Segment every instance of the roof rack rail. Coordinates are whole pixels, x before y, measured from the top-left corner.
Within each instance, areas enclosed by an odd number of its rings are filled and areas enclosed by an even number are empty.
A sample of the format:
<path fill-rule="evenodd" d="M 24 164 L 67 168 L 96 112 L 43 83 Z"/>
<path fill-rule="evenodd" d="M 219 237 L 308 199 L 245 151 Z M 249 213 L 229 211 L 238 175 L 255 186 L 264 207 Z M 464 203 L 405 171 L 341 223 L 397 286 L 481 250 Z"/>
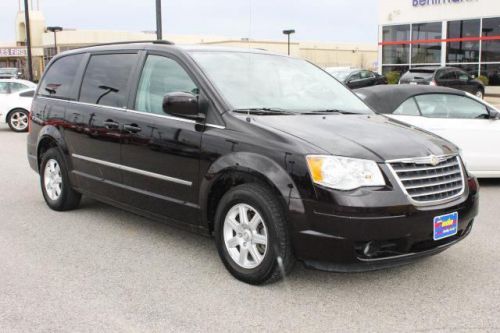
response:
<path fill-rule="evenodd" d="M 132 44 L 150 43 L 154 44 L 173 45 L 174 45 L 174 43 L 170 41 L 166 40 L 139 40 L 135 41 L 130 41 L 116 42 L 104 43 L 96 44 L 85 46 L 84 47 L 106 46 L 113 45 L 120 45 L 125 44 L 123 45 Z"/>

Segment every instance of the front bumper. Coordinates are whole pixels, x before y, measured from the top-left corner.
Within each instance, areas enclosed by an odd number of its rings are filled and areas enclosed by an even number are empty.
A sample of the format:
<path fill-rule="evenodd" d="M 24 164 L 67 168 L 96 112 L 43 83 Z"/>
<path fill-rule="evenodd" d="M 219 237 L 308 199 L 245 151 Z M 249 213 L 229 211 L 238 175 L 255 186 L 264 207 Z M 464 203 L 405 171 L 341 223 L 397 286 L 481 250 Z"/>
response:
<path fill-rule="evenodd" d="M 416 207 L 410 204 L 389 206 L 387 200 L 382 207 L 376 207 L 382 193 L 365 193 L 350 201 L 359 205 L 349 207 L 348 211 L 340 212 L 332 208 L 335 204 L 316 201 L 300 201 L 290 200 L 290 217 L 294 250 L 297 257 L 311 267 L 324 270 L 345 272 L 350 271 L 362 271 L 378 269 L 404 264 L 415 259 L 439 253 L 466 237 L 471 231 L 474 219 L 478 212 L 478 186 L 475 178 L 470 178 L 468 191 L 461 197 L 450 203 L 437 206 L 423 207 Z M 433 218 L 453 212 L 458 212 L 459 217 L 458 234 L 438 241 L 433 240 Z M 302 211 L 294 207 L 305 207 Z"/>

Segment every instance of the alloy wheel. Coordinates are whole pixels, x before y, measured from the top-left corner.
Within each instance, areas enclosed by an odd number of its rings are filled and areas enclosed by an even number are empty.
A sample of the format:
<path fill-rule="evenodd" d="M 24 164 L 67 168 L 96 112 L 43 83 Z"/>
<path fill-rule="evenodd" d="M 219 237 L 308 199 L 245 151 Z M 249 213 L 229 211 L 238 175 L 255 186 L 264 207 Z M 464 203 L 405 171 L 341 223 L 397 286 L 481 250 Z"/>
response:
<path fill-rule="evenodd" d="M 62 191 L 62 176 L 60 167 L 58 162 L 54 159 L 50 159 L 45 165 L 44 176 L 44 181 L 45 191 L 50 199 L 54 201 L 58 200 L 61 195 Z"/>
<path fill-rule="evenodd" d="M 251 269 L 258 267 L 262 262 L 266 255 L 268 247 L 268 233 L 266 225 L 261 216 L 256 209 L 247 204 L 240 203 L 233 206 L 226 215 L 223 227 L 223 235 L 225 247 L 233 261 L 242 268 Z"/>
<path fill-rule="evenodd" d="M 18 131 L 24 131 L 28 126 L 28 117 L 26 113 L 21 111 L 17 111 L 12 114 L 10 118 L 10 122 L 13 128 Z"/>

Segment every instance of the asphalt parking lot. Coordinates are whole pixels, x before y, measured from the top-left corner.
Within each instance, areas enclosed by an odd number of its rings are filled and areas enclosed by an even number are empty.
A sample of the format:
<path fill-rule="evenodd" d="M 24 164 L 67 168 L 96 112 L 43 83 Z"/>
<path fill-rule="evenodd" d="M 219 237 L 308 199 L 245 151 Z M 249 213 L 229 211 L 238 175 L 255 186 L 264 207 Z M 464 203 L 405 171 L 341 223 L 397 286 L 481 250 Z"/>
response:
<path fill-rule="evenodd" d="M 0 332 L 126 332 L 247 331 L 399 331 L 436 331 L 440 332 L 497 331 L 500 327 L 500 180 L 482 181 L 480 213 L 472 233 L 467 239 L 442 254 L 403 267 L 375 272 L 352 274 L 336 274 L 304 269 L 299 263 L 287 281 L 261 287 L 248 286 L 232 278 L 220 262 L 213 241 L 209 238 L 189 233 L 86 199 L 78 210 L 59 214 L 47 208 L 40 193 L 37 175 L 29 168 L 26 156 L 26 134 L 15 134 L 2 124 L 0 134 Z"/>

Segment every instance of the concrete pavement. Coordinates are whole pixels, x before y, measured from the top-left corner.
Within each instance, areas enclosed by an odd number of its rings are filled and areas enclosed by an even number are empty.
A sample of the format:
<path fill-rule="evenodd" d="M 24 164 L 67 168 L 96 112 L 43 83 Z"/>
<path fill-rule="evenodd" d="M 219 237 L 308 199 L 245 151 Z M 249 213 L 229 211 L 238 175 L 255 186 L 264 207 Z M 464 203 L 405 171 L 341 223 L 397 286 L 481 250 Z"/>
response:
<path fill-rule="evenodd" d="M 54 212 L 47 208 L 40 193 L 37 175 L 29 168 L 26 157 L 25 134 L 16 134 L 1 125 L 0 132 L 0 332 L 116 332 L 273 331 L 320 332 L 330 331 L 397 332 L 416 331 L 443 332 L 500 331 L 500 181 L 482 181 L 480 214 L 470 237 L 441 254 L 401 268 L 358 274 L 334 274 L 305 269 L 299 264 L 286 281 L 263 287 L 248 286 L 232 278 L 220 262 L 212 239 L 189 233 L 86 199 L 78 210 L 62 213 Z"/>

